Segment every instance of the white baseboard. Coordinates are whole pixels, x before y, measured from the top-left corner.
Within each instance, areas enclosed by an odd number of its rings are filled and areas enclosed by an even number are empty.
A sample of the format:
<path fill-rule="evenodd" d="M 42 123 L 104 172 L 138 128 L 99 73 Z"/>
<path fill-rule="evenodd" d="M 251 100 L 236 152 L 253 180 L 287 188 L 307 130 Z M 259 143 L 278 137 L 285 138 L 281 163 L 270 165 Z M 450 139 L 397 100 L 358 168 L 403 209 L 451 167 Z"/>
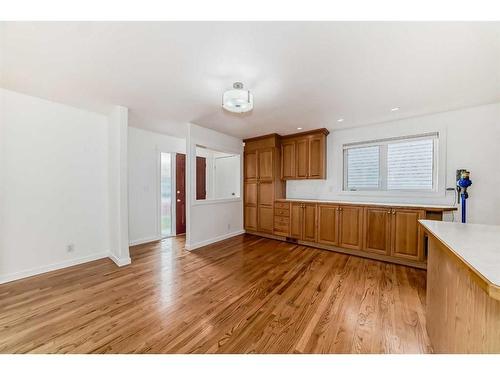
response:
<path fill-rule="evenodd" d="M 4 275 L 0 275 L 0 284 L 6 283 L 17 280 L 60 269 L 65 268 L 84 263 L 104 258 L 109 257 L 109 252 L 102 252 L 79 258 L 51 264 L 22 271 L 8 274 Z"/>
<path fill-rule="evenodd" d="M 150 242 L 162 240 L 160 236 L 150 236 L 152 237 L 147 237 L 129 241 L 129 246 L 133 246 L 142 244 Z"/>
<path fill-rule="evenodd" d="M 121 267 L 126 265 L 131 264 L 131 259 L 130 257 L 120 258 L 117 257 L 112 254 L 109 254 L 108 256 L 117 266 Z"/>
<path fill-rule="evenodd" d="M 194 250 L 207 245 L 227 239 L 241 234 L 245 233 L 245 230 L 238 230 L 240 231 L 233 232 L 219 236 L 203 241 L 194 244 L 190 244 L 186 243 L 185 246 L 186 250 L 190 250 L 188 251 Z"/>

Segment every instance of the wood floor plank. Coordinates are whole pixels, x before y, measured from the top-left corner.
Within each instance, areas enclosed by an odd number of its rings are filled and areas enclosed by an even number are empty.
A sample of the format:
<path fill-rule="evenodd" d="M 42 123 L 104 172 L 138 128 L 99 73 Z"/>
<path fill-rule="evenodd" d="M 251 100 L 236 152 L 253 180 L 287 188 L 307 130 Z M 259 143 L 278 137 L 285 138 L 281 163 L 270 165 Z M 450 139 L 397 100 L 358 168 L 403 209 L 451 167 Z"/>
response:
<path fill-rule="evenodd" d="M 172 238 L 152 243 L 131 247 L 132 264 L 119 268 L 108 258 L 0 285 L 0 353 L 426 353 L 432 351 L 425 329 L 425 271 L 249 235 L 240 235 L 192 252 L 184 250 L 184 237 Z"/>

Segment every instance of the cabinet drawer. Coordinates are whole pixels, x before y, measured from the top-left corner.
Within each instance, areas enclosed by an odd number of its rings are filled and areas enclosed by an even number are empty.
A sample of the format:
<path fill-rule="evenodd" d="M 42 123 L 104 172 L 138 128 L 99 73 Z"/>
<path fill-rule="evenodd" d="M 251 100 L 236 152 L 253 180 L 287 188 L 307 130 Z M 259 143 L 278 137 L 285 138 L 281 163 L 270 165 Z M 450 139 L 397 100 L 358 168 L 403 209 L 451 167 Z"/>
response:
<path fill-rule="evenodd" d="M 274 221 L 276 226 L 277 223 L 284 224 L 289 224 L 289 217 L 283 216 L 275 216 Z"/>
<path fill-rule="evenodd" d="M 275 216 L 278 216 L 289 217 L 289 210 L 287 209 L 275 209 L 274 214 L 275 212 Z"/>
<path fill-rule="evenodd" d="M 274 228 L 274 232 L 279 232 L 284 234 L 288 234 L 289 230 L 289 225 L 284 223 L 276 223 L 275 221 Z"/>
<path fill-rule="evenodd" d="M 289 209 L 289 203 L 287 202 L 275 202 L 275 208 L 282 209 Z"/>

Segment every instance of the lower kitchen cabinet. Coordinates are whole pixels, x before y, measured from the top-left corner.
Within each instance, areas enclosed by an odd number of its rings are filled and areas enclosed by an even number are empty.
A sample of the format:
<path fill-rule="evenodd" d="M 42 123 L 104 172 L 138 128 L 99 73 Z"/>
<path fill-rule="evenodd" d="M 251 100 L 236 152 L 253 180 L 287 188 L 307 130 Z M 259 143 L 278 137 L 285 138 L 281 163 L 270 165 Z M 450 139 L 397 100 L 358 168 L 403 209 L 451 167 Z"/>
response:
<path fill-rule="evenodd" d="M 423 260 L 424 255 L 423 242 L 423 235 L 422 230 L 417 221 L 425 218 L 425 210 L 401 209 L 392 209 L 391 236 L 391 255 L 395 257 L 418 261 Z"/>
<path fill-rule="evenodd" d="M 339 211 L 339 205 L 318 204 L 317 208 L 318 212 L 318 225 L 317 242 L 323 244 L 337 246 L 339 245 L 338 233 Z"/>
<path fill-rule="evenodd" d="M 339 246 L 345 248 L 358 250 L 362 248 L 363 232 L 363 207 L 351 206 L 340 206 L 339 211 Z"/>
<path fill-rule="evenodd" d="M 364 207 L 364 236 L 363 250 L 384 255 L 390 255 L 391 212 L 391 208 L 381 207 Z"/>
<path fill-rule="evenodd" d="M 428 211 L 424 208 L 402 207 L 390 207 L 383 205 L 360 205 L 290 201 L 280 200 L 275 202 L 273 232 L 274 236 L 288 237 L 311 244 L 316 242 L 319 247 L 330 249 L 344 249 L 348 254 L 351 249 L 352 254 L 372 258 L 425 268 L 424 234 L 418 222 L 422 218 L 437 217 L 435 207 Z M 271 221 L 263 220 L 259 217 L 259 221 L 267 222 L 271 225 Z"/>
<path fill-rule="evenodd" d="M 316 204 L 306 203 L 298 203 L 294 202 L 291 204 L 290 215 L 290 237 L 297 239 L 314 242 L 316 239 Z"/>
<path fill-rule="evenodd" d="M 398 258 L 416 261 L 423 261 L 423 235 L 419 227 L 418 220 L 425 218 L 425 210 L 384 207 L 365 207 L 365 213 L 364 250 L 384 255 L 389 255 Z"/>

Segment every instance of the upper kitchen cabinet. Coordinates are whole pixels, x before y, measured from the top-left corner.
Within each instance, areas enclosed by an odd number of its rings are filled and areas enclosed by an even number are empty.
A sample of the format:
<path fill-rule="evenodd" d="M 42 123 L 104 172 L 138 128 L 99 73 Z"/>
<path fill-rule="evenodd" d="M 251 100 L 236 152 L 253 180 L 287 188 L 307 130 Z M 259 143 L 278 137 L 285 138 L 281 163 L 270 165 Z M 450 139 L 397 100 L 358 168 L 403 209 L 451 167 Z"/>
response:
<path fill-rule="evenodd" d="M 329 132 L 326 128 L 284 136 L 281 139 L 281 180 L 316 179 L 326 179 L 326 138 Z"/>

